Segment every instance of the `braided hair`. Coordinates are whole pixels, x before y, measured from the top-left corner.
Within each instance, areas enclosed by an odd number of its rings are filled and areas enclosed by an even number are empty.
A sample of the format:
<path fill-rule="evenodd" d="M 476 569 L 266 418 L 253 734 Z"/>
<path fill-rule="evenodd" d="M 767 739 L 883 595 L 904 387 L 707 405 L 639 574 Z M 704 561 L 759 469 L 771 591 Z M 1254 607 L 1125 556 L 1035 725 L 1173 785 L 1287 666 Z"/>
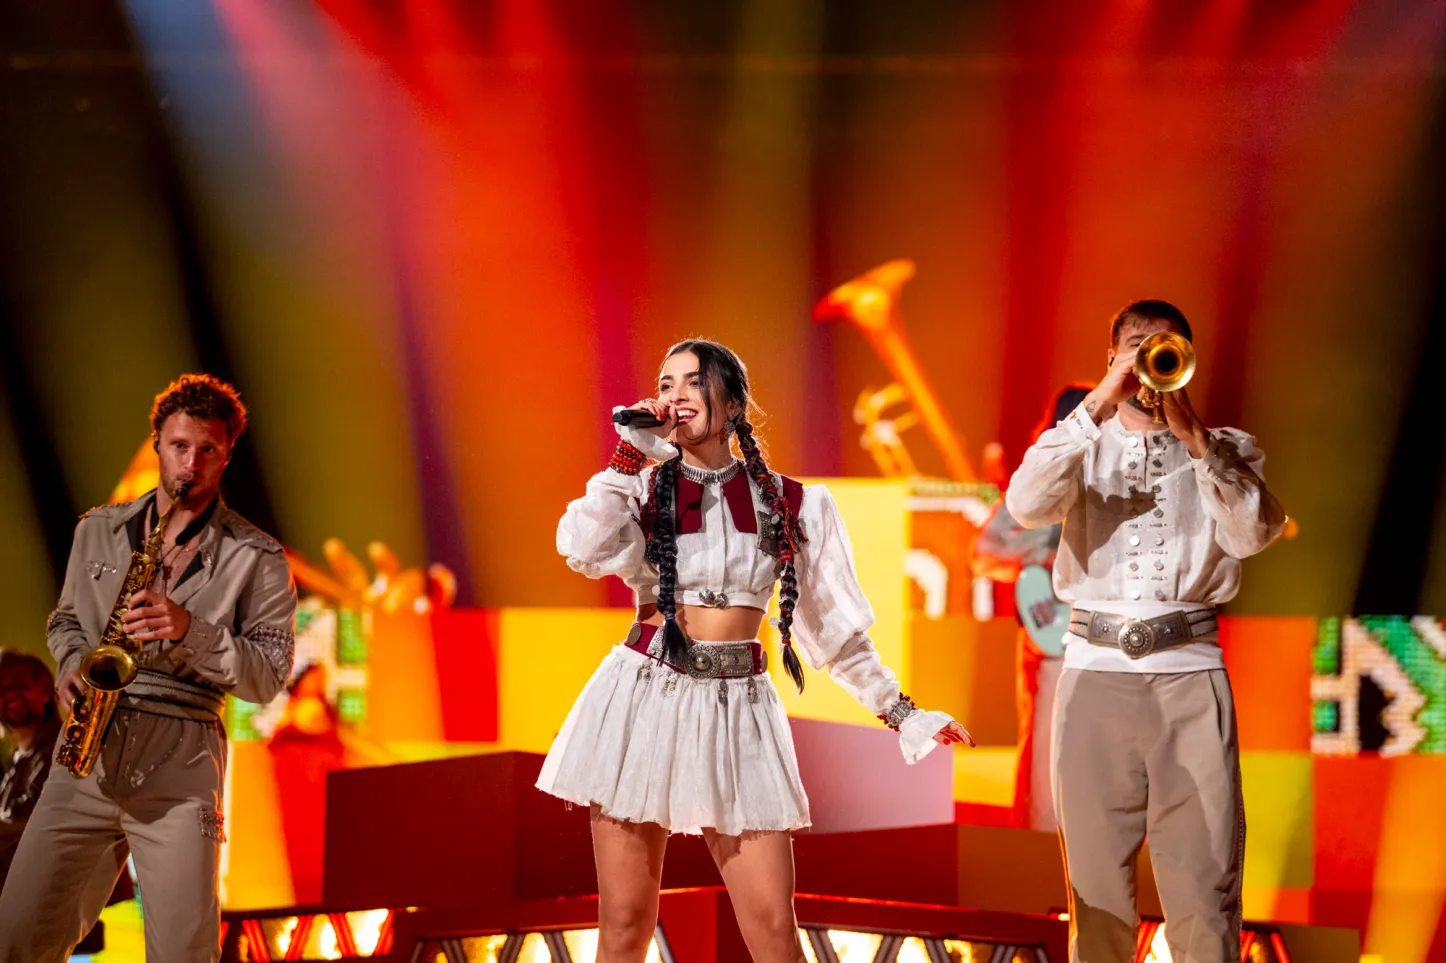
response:
<path fill-rule="evenodd" d="M 645 556 L 658 570 L 658 609 L 664 617 L 663 640 L 663 659 L 675 665 L 683 665 L 690 642 L 676 621 L 676 604 L 677 556 L 675 499 L 677 466 L 681 459 L 680 454 L 656 466 L 650 478 L 647 512 L 651 522 Z"/>
<path fill-rule="evenodd" d="M 751 399 L 746 366 L 731 349 L 709 340 L 689 339 L 670 347 L 667 357 L 690 351 L 697 357 L 707 425 L 714 426 L 713 402 L 715 389 L 728 402 L 737 404 L 743 412 L 719 428 L 733 430 L 749 475 L 771 512 L 772 540 L 779 546 L 780 580 L 779 626 L 785 668 L 801 693 L 804 687 L 802 664 L 792 645 L 791 629 L 798 593 L 795 558 L 803 538 L 798 522 L 765 459 L 753 427 L 744 415 L 751 408 L 757 410 Z M 650 522 L 646 558 L 656 566 L 659 575 L 658 608 L 664 618 L 663 645 L 665 660 L 681 665 L 690 643 L 676 621 L 677 552 L 675 490 L 680 455 L 657 466 L 652 472 L 645 514 Z"/>
<path fill-rule="evenodd" d="M 795 558 L 799 542 L 803 540 L 799 524 L 765 460 L 750 423 L 740 415 L 734 422 L 739 447 L 744 455 L 746 468 L 771 511 L 771 517 L 782 570 L 780 575 L 779 626 L 785 668 L 801 694 L 804 689 L 804 679 L 800 660 L 792 645 L 791 629 L 798 593 Z"/>

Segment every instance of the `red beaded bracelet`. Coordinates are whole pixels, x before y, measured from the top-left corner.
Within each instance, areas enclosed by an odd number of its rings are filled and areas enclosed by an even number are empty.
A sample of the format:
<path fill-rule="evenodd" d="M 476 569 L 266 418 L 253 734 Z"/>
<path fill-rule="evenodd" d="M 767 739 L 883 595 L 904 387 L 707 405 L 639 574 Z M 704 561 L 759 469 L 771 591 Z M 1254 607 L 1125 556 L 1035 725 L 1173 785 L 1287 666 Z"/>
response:
<path fill-rule="evenodd" d="M 625 441 L 620 441 L 609 461 L 608 465 L 610 469 L 626 475 L 636 475 L 640 473 L 646 458 L 641 451 Z"/>

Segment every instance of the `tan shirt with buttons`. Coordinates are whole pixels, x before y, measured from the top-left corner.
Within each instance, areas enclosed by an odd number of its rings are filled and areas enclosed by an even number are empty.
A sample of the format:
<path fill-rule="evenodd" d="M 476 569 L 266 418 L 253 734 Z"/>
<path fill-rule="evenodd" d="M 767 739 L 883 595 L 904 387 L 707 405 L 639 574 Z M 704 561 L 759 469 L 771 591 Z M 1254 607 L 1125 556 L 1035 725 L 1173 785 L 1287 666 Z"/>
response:
<path fill-rule="evenodd" d="M 187 574 L 179 565 L 167 581 L 170 599 L 187 610 L 192 620 L 186 636 L 178 641 L 146 642 L 138 661 L 144 667 L 208 685 L 248 702 L 267 703 L 277 696 L 288 682 L 294 655 L 295 586 L 281 545 L 220 502 L 194 542 L 194 559 Z M 154 499 L 154 492 L 133 502 L 94 509 L 81 519 L 76 529 L 59 604 L 47 623 L 48 644 L 62 675 L 77 664 L 84 653 L 97 644 L 120 591 L 133 549 L 146 536 L 143 527 Z"/>

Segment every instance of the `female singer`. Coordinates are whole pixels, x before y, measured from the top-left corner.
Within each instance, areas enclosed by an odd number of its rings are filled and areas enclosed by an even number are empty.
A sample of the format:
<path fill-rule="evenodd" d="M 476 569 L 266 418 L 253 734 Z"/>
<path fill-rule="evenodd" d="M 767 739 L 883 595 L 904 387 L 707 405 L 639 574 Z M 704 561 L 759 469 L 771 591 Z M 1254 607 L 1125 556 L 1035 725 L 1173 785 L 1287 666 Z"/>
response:
<path fill-rule="evenodd" d="M 880 660 L 867 634 L 874 617 L 855 576 L 850 543 L 838 508 L 824 486 L 805 487 L 768 469 L 747 415 L 751 405 L 746 367 L 730 349 L 707 340 L 687 340 L 667 351 L 655 397 L 631 406 L 658 421 L 656 428 L 617 427 L 621 440 L 606 470 L 594 476 L 558 524 L 557 546 L 572 568 L 590 577 L 619 576 L 636 592 L 637 618 L 627 638 L 607 655 L 573 706 L 546 759 L 537 786 L 545 792 L 590 808 L 600 895 L 599 963 L 642 962 L 655 928 L 664 848 L 669 832 L 702 834 L 726 884 L 745 940 L 755 961 L 803 962 L 794 914 L 791 831 L 809 825 L 809 812 L 784 709 L 770 679 L 758 632 L 776 583 L 781 583 L 778 626 L 785 668 L 801 692 L 805 681 L 799 657 L 828 674 L 899 735 L 906 762 L 917 762 L 937 744 L 974 743 L 966 730 L 944 713 L 918 710 Z"/>

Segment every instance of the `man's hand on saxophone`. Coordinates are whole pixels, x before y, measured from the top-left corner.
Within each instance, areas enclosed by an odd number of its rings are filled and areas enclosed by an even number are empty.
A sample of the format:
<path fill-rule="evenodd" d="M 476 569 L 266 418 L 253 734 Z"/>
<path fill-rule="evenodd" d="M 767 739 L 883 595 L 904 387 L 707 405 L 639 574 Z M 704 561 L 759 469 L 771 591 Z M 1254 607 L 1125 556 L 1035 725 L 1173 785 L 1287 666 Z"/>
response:
<path fill-rule="evenodd" d="M 84 685 L 78 665 L 64 673 L 57 682 L 56 689 L 59 704 L 63 713 L 69 717 L 74 701 L 84 692 Z"/>
<path fill-rule="evenodd" d="M 122 623 L 128 636 L 139 641 L 163 640 L 180 641 L 189 631 L 191 619 L 190 613 L 162 593 L 148 589 L 137 592 L 131 599 L 131 608 L 122 617 Z"/>

